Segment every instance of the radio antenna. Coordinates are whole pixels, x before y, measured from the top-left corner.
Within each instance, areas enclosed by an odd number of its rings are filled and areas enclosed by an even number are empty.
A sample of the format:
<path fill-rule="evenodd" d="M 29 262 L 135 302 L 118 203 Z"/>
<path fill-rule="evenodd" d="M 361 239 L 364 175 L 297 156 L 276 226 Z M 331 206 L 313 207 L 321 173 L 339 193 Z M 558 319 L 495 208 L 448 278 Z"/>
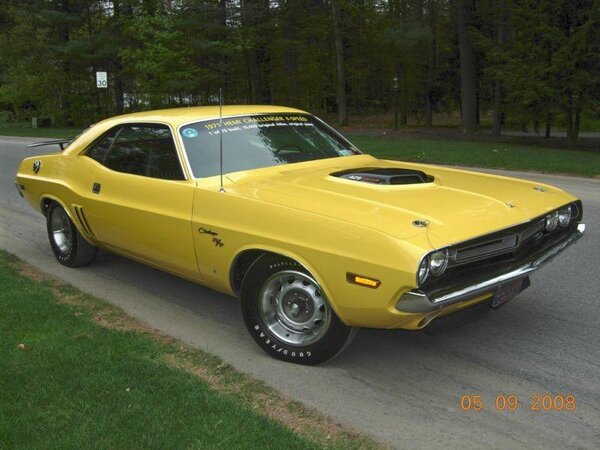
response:
<path fill-rule="evenodd" d="M 223 103 L 222 88 L 219 88 L 219 137 L 220 159 L 220 187 L 219 192 L 224 193 L 225 191 L 223 183 L 223 128 L 222 109 Z"/>

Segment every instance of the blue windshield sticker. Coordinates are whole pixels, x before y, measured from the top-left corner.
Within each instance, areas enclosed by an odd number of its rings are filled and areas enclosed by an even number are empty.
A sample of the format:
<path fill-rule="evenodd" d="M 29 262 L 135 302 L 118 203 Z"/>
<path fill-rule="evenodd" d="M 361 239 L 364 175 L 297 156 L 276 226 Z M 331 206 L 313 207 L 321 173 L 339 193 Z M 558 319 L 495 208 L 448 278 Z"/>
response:
<path fill-rule="evenodd" d="M 354 154 L 351 150 L 345 149 L 342 149 L 338 151 L 341 156 L 349 156 Z"/>
<path fill-rule="evenodd" d="M 192 128 L 186 128 L 182 130 L 182 135 L 186 138 L 195 138 L 198 136 L 198 132 L 196 129 Z"/>

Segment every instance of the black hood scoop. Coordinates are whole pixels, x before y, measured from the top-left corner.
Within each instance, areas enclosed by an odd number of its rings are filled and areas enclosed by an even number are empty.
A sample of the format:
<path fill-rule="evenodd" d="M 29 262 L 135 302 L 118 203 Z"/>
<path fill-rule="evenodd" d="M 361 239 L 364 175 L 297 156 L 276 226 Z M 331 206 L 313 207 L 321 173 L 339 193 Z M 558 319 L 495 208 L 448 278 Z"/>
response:
<path fill-rule="evenodd" d="M 385 185 L 402 185 L 431 183 L 435 178 L 421 171 L 408 169 L 394 168 L 358 168 L 332 173 L 331 176 L 365 183 Z"/>

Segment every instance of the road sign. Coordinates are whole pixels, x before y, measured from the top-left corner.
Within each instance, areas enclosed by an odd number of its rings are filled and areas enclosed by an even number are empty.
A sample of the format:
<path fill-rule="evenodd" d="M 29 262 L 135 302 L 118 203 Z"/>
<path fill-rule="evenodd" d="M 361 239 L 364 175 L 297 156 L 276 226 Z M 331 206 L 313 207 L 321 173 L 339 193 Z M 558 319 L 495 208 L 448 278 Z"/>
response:
<path fill-rule="evenodd" d="M 96 74 L 96 84 L 98 88 L 107 88 L 108 86 L 108 81 L 107 72 L 103 71 L 97 71 Z"/>

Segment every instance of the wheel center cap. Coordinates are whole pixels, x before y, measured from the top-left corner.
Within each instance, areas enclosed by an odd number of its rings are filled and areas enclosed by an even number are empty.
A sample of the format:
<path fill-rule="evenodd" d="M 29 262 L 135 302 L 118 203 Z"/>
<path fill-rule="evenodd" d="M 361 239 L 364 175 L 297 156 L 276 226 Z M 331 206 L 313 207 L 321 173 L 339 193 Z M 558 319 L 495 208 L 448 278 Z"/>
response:
<path fill-rule="evenodd" d="M 283 311 L 288 318 L 296 322 L 300 322 L 301 323 L 306 321 L 314 314 L 314 306 L 312 300 L 306 296 L 303 292 L 295 290 L 288 293 L 285 296 L 283 300 Z"/>

